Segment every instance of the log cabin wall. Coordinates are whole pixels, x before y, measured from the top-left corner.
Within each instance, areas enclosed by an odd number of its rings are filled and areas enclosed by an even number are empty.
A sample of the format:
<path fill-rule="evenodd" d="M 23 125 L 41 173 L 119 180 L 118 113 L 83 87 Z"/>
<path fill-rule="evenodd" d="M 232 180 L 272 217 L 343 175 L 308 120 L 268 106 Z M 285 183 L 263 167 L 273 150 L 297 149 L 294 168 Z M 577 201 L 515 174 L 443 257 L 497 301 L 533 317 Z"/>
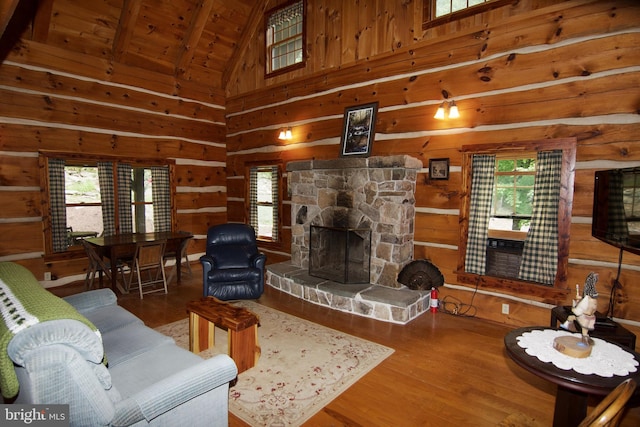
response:
<path fill-rule="evenodd" d="M 374 7 L 358 7 L 362 2 L 323 2 L 307 0 L 307 63 L 304 69 L 271 79 L 264 79 L 263 41 L 260 26 L 247 45 L 227 87 L 227 156 L 228 218 L 232 221 L 247 221 L 247 168 L 258 163 L 286 163 L 297 160 L 339 158 L 344 108 L 378 101 L 379 107 L 371 156 L 406 154 L 422 159 L 424 167 L 419 174 L 416 192 L 415 259 L 430 259 L 441 269 L 446 279 L 439 298 L 459 303 L 468 314 L 513 325 L 549 324 L 549 307 L 559 303 L 569 304 L 573 293 L 566 290 L 564 298 L 553 300 L 459 283 L 456 275 L 460 230 L 462 146 L 557 138 L 577 139 L 574 196 L 571 218 L 568 285 L 583 284 L 590 270 L 600 273 L 598 309 L 606 313 L 610 290 L 618 268 L 618 250 L 590 236 L 594 174 L 596 170 L 640 165 L 640 94 L 640 5 L 632 1 L 575 1 L 557 2 L 519 1 L 473 17 L 421 31 L 421 8 L 413 2 L 381 1 Z M 637 333 L 640 322 L 640 255 L 623 254 L 615 317 L 624 319 Z M 271 262 L 286 260 L 290 254 L 291 216 L 284 177 L 281 242 L 263 246 Z M 458 120 L 439 121 L 432 118 L 445 93 L 457 102 L 461 116 Z M 450 158 L 450 179 L 437 181 L 428 179 L 428 159 Z M 276 139 L 279 128 L 292 126 L 293 140 L 285 143 Z M 510 304 L 510 314 L 501 314 L 502 303 Z"/>
<path fill-rule="evenodd" d="M 124 50 L 130 35 L 116 35 L 120 11 L 106 2 L 75 2 L 60 1 L 42 3 L 35 20 L 51 19 L 55 25 L 27 26 L 0 66 L 0 206 L 0 260 L 15 261 L 27 267 L 41 280 L 48 271 L 55 280 L 43 283 L 46 287 L 62 285 L 83 278 L 87 262 L 84 251 L 67 252 L 63 256 L 46 254 L 43 233 L 47 213 L 42 209 L 45 188 L 40 179 L 39 152 L 78 153 L 120 159 L 166 159 L 175 164 L 175 229 L 191 231 L 196 237 L 188 249 L 192 260 L 204 252 L 204 238 L 210 225 L 226 222 L 226 198 L 225 97 L 220 85 L 222 72 L 212 69 L 206 77 L 193 72 L 188 76 L 173 71 L 169 57 L 176 49 L 162 51 L 149 40 L 146 53 L 160 52 L 158 58 L 141 54 L 126 56 Z M 174 18 L 176 11 L 156 8 L 147 12 L 147 19 Z M 123 30 L 133 30 L 132 10 L 139 2 L 122 12 Z M 154 21 L 158 28 L 170 26 L 165 22 Z M 46 35 L 36 29 L 50 29 Z M 171 2 L 178 10 L 180 2 Z"/>

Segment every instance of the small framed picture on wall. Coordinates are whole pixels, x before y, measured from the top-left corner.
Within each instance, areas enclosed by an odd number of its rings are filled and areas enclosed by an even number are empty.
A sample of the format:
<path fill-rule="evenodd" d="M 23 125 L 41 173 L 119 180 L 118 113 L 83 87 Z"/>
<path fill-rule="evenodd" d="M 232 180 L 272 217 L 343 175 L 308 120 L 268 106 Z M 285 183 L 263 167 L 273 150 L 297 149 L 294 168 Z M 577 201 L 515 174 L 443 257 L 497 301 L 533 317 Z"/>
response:
<path fill-rule="evenodd" d="M 429 159 L 429 178 L 439 180 L 449 180 L 449 158 L 441 158 L 437 159 Z"/>

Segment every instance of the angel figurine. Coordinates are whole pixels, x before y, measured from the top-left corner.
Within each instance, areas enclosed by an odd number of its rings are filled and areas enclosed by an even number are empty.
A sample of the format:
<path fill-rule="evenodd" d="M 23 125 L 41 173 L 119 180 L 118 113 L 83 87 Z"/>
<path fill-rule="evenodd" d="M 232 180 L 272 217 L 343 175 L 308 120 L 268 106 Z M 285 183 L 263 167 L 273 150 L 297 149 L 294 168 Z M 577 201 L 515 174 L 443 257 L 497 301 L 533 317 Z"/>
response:
<path fill-rule="evenodd" d="M 585 346 L 589 344 L 589 331 L 594 330 L 596 318 L 597 300 L 598 294 L 595 286 L 599 277 L 597 273 L 591 272 L 586 279 L 582 298 L 572 309 L 573 314 L 568 317 L 563 327 L 570 325 L 576 319 L 581 328 L 582 342 Z"/>

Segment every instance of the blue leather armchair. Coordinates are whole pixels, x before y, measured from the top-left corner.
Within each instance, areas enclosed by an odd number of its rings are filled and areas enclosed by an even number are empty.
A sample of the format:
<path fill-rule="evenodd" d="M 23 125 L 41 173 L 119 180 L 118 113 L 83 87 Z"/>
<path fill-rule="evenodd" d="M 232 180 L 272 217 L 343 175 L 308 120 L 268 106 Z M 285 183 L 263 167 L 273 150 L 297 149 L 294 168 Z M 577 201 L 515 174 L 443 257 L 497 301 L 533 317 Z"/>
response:
<path fill-rule="evenodd" d="M 222 300 L 249 299 L 258 299 L 264 291 L 264 275 L 266 256 L 258 251 L 255 232 L 251 225 L 230 223 L 210 227 L 207 235 L 206 254 L 200 258 L 203 269 L 203 290 L 204 296 L 212 296 Z"/>

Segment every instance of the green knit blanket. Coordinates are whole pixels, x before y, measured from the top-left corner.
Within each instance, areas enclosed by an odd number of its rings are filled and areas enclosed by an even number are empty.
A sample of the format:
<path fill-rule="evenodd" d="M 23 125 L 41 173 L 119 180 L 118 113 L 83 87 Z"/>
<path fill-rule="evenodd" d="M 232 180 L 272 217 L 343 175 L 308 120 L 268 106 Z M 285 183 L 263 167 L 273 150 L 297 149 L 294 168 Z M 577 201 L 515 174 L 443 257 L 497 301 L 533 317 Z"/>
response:
<path fill-rule="evenodd" d="M 57 297 L 42 287 L 30 271 L 18 264 L 10 262 L 0 262 L 0 310 L 2 317 L 0 324 L 0 391 L 4 397 L 11 398 L 17 395 L 19 390 L 19 385 L 13 363 L 9 357 L 7 351 L 9 343 L 14 336 L 21 331 L 40 322 L 59 319 L 72 319 L 77 320 L 87 325 L 99 335 L 99 332 L 95 326 L 72 306 L 62 299 Z"/>

